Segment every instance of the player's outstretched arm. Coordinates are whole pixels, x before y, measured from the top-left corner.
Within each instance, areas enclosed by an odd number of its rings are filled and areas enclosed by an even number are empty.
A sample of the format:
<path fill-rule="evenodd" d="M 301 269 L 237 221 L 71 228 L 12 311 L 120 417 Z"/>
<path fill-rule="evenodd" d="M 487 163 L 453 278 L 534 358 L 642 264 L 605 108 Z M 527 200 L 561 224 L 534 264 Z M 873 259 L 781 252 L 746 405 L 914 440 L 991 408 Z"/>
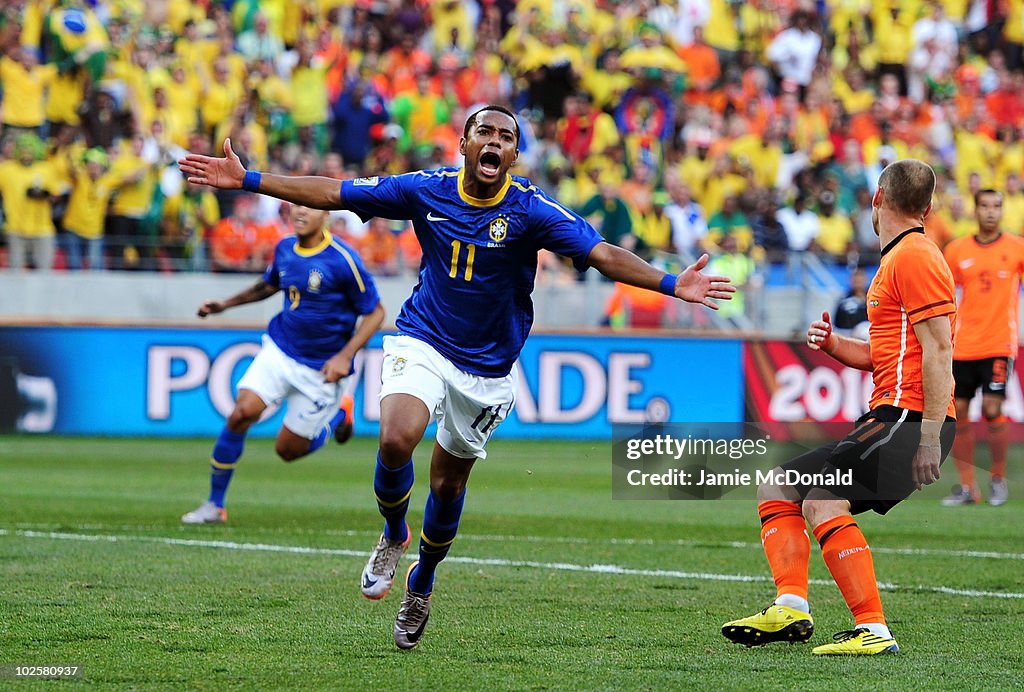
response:
<path fill-rule="evenodd" d="M 245 189 L 311 208 L 333 210 L 342 208 L 340 182 L 334 179 L 320 176 L 286 176 L 248 171 L 243 167 L 239 158 L 232 150 L 230 139 L 224 139 L 224 157 L 213 157 L 197 154 L 189 154 L 177 162 L 189 182 L 224 189 Z"/>
<path fill-rule="evenodd" d="M 830 317 L 827 311 L 822 313 L 822 318 L 811 323 L 807 331 L 806 342 L 809 348 L 813 350 L 821 350 L 846 366 L 867 371 L 872 371 L 870 345 L 866 341 L 838 335 L 833 333 Z"/>
<path fill-rule="evenodd" d="M 664 293 L 692 303 L 698 303 L 715 310 L 719 309 L 714 300 L 730 300 L 735 289 L 727 277 L 705 275 L 700 272 L 708 263 L 708 255 L 704 255 L 680 274 L 674 276 L 657 269 L 627 250 L 606 242 L 602 242 L 595 246 L 588 257 L 588 264 L 609 278 L 622 283 Z"/>
<path fill-rule="evenodd" d="M 325 362 L 321 370 L 327 382 L 336 382 L 351 374 L 351 365 L 354 357 L 366 344 L 379 329 L 385 317 L 385 308 L 379 303 L 373 311 L 361 317 L 352 336 L 340 352 Z"/>
<path fill-rule="evenodd" d="M 211 314 L 217 314 L 236 306 L 260 301 L 276 293 L 279 289 L 268 284 L 261 279 L 252 286 L 223 301 L 204 301 L 200 306 L 197 312 L 198 317 L 204 318 Z"/>

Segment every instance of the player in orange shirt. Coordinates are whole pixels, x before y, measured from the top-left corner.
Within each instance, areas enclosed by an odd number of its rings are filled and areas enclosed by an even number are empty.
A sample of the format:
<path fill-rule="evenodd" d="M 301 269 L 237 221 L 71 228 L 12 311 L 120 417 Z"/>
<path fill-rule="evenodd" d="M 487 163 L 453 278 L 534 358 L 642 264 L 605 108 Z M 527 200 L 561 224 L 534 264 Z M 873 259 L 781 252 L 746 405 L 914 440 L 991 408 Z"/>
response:
<path fill-rule="evenodd" d="M 874 372 L 874 387 L 869 409 L 846 438 L 807 453 L 774 469 L 757 490 L 762 542 L 777 588 L 776 601 L 755 615 L 724 624 L 722 634 L 732 641 L 754 647 L 775 641 L 804 642 L 812 636 L 813 626 L 808 600 L 809 526 L 819 543 L 826 564 L 853 615 L 854 629 L 835 635 L 834 642 L 814 648 L 814 655 L 866 655 L 900 651 L 885 621 L 869 546 L 852 515 L 871 510 L 883 515 L 916 490 L 939 479 L 940 464 L 952 446 L 955 430 L 952 366 L 952 337 L 956 306 L 953 278 L 937 246 L 924 235 L 924 218 L 929 214 L 936 179 L 929 165 L 911 159 L 894 162 L 882 171 L 872 203 L 874 227 L 882 248 L 882 262 L 867 294 L 870 342 L 834 334 L 827 312 L 809 326 L 806 339 L 811 350 L 822 350 L 846 366 Z M 823 475 L 792 481 L 782 474 L 794 472 Z"/>
<path fill-rule="evenodd" d="M 977 234 L 956 239 L 945 248 L 945 256 L 957 285 L 961 287 L 953 359 L 958 430 L 952 452 L 961 482 L 942 503 L 946 506 L 980 503 L 981 496 L 975 477 L 974 459 L 975 435 L 968 419 L 968 407 L 978 388 L 982 389 L 982 415 L 987 422 L 991 457 L 989 503 L 995 506 L 1005 503 L 1009 495 L 1005 475 L 1008 444 L 1008 422 L 1002 411 L 1009 374 L 1013 372 L 1013 359 L 1018 349 L 1018 309 L 1021 275 L 1024 270 L 1024 238 L 1001 232 L 1002 196 L 997 190 L 985 189 L 975 194 L 975 213 L 978 225 Z"/>

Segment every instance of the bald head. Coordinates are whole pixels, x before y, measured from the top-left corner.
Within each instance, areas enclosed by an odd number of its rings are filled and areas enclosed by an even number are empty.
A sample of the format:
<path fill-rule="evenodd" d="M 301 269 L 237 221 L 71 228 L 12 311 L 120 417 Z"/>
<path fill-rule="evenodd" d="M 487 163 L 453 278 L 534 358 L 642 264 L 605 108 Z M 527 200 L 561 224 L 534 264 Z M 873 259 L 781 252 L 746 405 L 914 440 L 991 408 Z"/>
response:
<path fill-rule="evenodd" d="M 903 159 L 892 163 L 883 170 L 879 177 L 878 186 L 884 193 L 884 205 L 896 212 L 911 216 L 923 216 L 931 204 L 935 186 L 935 175 L 930 166 L 921 161 L 913 159 Z"/>

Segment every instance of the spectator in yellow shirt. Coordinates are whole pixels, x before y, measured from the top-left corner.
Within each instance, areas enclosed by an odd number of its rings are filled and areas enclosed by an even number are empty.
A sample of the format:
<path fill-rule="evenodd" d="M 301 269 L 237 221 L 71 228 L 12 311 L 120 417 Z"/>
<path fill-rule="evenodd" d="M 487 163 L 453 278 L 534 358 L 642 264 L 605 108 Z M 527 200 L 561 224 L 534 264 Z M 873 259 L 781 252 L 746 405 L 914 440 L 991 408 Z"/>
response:
<path fill-rule="evenodd" d="M 849 217 L 845 215 L 836 213 L 836 197 L 833 192 L 826 190 L 821 195 L 819 201 L 819 231 L 814 243 L 836 263 L 845 263 L 854 238 L 854 230 Z"/>
<path fill-rule="evenodd" d="M 584 91 L 568 95 L 565 100 L 565 115 L 557 121 L 556 132 L 556 139 L 563 153 L 574 166 L 580 164 L 592 155 L 602 155 L 610 148 L 617 146 L 620 140 L 618 129 L 612 116 L 594 106 L 591 95 Z"/>
<path fill-rule="evenodd" d="M 884 38 L 875 42 L 878 47 L 878 74 L 894 74 L 898 79 L 900 95 L 907 95 L 907 75 L 906 68 L 913 45 L 912 27 L 916 17 L 898 3 L 876 3 L 874 10 L 874 36 Z"/>
<path fill-rule="evenodd" d="M 169 106 L 176 115 L 179 123 L 186 133 L 191 133 L 198 128 L 200 93 L 201 89 L 199 79 L 191 69 L 186 70 L 185 66 L 179 62 L 173 65 L 170 72 L 170 78 L 164 86 Z"/>
<path fill-rule="evenodd" d="M 655 190 L 651 196 L 651 209 L 645 213 L 638 214 L 634 232 L 650 250 L 669 252 L 672 248 L 672 221 L 665 213 L 665 208 L 671 201 L 668 193 L 663 190 Z"/>
<path fill-rule="evenodd" d="M 111 269 L 154 269 L 153 259 L 154 255 L 153 238 L 143 236 L 142 223 L 153 201 L 157 180 L 156 165 L 142 157 L 146 139 L 143 134 L 137 133 L 132 136 L 130 143 L 122 143 L 122 153 L 112 162 L 111 172 L 122 184 L 110 205 L 108 221 L 107 247 Z"/>
<path fill-rule="evenodd" d="M 737 289 L 728 305 L 718 312 L 720 318 L 731 320 L 743 320 L 746 314 L 745 299 L 745 290 L 753 277 L 756 269 L 756 264 L 747 252 L 740 250 L 740 240 L 738 236 L 732 233 L 718 236 L 717 247 L 708 248 L 713 253 L 708 265 L 716 272 L 726 272 Z"/>
<path fill-rule="evenodd" d="M 53 64 L 39 65 L 34 51 L 28 47 L 13 45 L 8 50 L 7 54 L 0 58 L 0 88 L 5 96 L 0 105 L 0 123 L 3 127 L 4 136 L 23 129 L 38 133 L 45 120 L 45 98 L 46 90 L 57 74 L 57 68 Z"/>
<path fill-rule="evenodd" d="M 190 183 L 186 183 L 182 192 L 167 199 L 164 204 L 161 222 L 161 249 L 168 262 L 168 268 L 179 270 L 207 271 L 207 236 L 220 218 L 219 206 L 216 198 L 209 189 Z"/>
<path fill-rule="evenodd" d="M 213 135 L 218 125 L 228 119 L 241 98 L 243 94 L 244 83 L 230 80 L 230 67 L 227 60 L 223 58 L 218 58 L 213 61 L 212 72 L 211 76 L 204 71 L 200 72 L 200 80 L 202 84 L 202 98 L 199 109 L 204 133 L 208 136 Z"/>
<path fill-rule="evenodd" d="M 43 153 L 43 145 L 35 135 L 23 134 L 17 138 L 14 149 L 14 157 L 0 163 L 0 195 L 2 199 L 9 256 L 8 263 L 11 269 L 25 269 L 28 265 L 29 254 L 35 269 L 48 271 L 53 268 L 56 243 L 54 226 L 52 220 L 52 198 L 61 192 L 59 183 L 49 164 L 41 160 Z"/>
<path fill-rule="evenodd" d="M 68 269 L 79 270 L 83 268 L 83 258 L 87 259 L 88 269 L 95 271 L 105 269 L 103 246 L 106 215 L 108 204 L 117 187 L 117 181 L 108 171 L 110 163 L 106 151 L 98 146 L 85 151 L 80 162 L 73 162 L 70 169 L 73 182 L 72 189 L 64 219 L 68 256 Z"/>
<path fill-rule="evenodd" d="M 1006 176 L 1005 192 L 1003 202 L 1003 211 L 1002 228 L 1008 232 L 1017 235 L 1024 235 L 1024 190 L 1022 184 L 1021 175 L 1017 172 L 1011 172 Z"/>
<path fill-rule="evenodd" d="M 318 154 L 323 155 L 327 149 L 327 136 L 326 125 L 328 114 L 328 105 L 326 75 L 331 66 L 318 64 L 314 60 L 314 46 L 309 42 L 303 41 L 298 47 L 298 62 L 292 71 L 291 80 L 293 103 L 291 111 L 292 119 L 299 132 L 299 139 L 314 146 Z"/>

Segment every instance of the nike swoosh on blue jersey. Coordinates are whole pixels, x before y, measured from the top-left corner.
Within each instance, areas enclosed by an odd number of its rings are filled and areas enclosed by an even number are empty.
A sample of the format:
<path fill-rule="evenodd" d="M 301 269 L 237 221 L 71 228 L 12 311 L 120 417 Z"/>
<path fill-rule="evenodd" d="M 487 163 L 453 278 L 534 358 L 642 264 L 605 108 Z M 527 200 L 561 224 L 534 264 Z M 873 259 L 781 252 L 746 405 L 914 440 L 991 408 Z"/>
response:
<path fill-rule="evenodd" d="M 432 212 L 428 212 L 427 216 L 427 220 L 434 221 L 449 221 L 450 219 L 443 217 L 435 216 Z"/>

